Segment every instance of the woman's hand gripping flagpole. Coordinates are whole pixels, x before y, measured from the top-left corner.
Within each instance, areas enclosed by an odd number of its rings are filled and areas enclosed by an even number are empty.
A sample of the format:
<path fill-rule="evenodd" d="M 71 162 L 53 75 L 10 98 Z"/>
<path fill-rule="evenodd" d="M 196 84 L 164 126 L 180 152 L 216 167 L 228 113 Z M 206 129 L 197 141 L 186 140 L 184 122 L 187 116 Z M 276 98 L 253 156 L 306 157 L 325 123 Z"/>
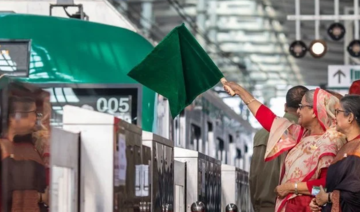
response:
<path fill-rule="evenodd" d="M 236 94 L 231 88 L 230 86 L 226 85 L 227 81 L 224 77 L 222 78 L 220 79 L 222 80 L 220 80 L 223 85 L 224 88 L 227 93 L 232 96 L 235 96 Z"/>
<path fill-rule="evenodd" d="M 237 95 L 241 98 L 244 103 L 249 109 L 255 117 L 258 110 L 262 104 L 254 98 L 254 96 L 246 90 L 246 89 L 234 82 L 227 82 L 225 78 L 221 78 L 221 81 L 223 85 L 224 89 L 228 94 L 232 96 Z"/>

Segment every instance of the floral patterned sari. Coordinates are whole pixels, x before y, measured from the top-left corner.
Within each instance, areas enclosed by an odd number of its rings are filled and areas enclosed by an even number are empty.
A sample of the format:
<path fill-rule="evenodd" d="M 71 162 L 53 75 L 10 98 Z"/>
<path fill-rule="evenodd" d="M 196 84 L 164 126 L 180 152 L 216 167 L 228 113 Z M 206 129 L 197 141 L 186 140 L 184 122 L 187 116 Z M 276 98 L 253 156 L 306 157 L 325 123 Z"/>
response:
<path fill-rule="evenodd" d="M 338 99 L 322 89 L 316 89 L 314 93 L 314 102 L 313 106 L 314 112 L 325 133 L 321 135 L 310 135 L 309 131 L 296 124 L 294 124 L 286 119 L 280 118 L 275 119 L 271 128 L 270 135 L 265 156 L 266 161 L 270 160 L 280 155 L 285 151 L 289 151 L 283 165 L 283 170 L 280 176 L 280 184 L 300 182 L 306 182 L 310 180 L 318 179 L 322 168 L 327 168 L 331 163 L 337 152 L 345 142 L 343 135 L 337 132 L 334 127 L 334 115 L 329 107 L 339 101 Z M 276 212 L 291 211 L 308 211 L 308 205 L 312 199 L 308 196 L 290 194 L 282 199 L 277 198 L 276 205 Z M 306 202 L 295 207 L 288 205 L 289 201 L 295 198 L 302 198 L 301 202 Z"/>

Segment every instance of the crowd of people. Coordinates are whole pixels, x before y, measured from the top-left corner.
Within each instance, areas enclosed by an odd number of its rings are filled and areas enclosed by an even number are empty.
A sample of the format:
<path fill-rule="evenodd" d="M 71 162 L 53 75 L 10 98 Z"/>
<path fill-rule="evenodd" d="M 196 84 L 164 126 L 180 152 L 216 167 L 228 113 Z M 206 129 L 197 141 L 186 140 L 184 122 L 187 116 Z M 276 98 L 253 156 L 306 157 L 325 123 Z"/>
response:
<path fill-rule="evenodd" d="M 231 88 L 242 100 L 263 127 L 254 137 L 254 151 L 251 163 L 250 178 L 250 190 L 252 202 L 255 212 L 306 212 L 310 211 L 337 212 L 345 212 L 360 211 L 360 100 L 360 81 L 355 81 L 350 88 L 348 95 L 343 96 L 335 92 L 318 88 L 314 90 L 309 90 L 303 86 L 296 86 L 290 89 L 286 96 L 285 113 L 284 117 L 278 117 L 267 107 L 258 101 L 244 88 L 233 82 L 227 82 L 224 87 L 229 93 Z"/>

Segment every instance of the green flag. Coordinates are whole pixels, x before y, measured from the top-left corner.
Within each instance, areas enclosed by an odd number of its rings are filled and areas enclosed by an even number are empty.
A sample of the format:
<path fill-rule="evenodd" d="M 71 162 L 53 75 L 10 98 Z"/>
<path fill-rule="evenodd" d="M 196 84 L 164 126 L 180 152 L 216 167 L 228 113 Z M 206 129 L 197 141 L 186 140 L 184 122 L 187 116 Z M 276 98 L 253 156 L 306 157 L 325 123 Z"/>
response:
<path fill-rule="evenodd" d="M 141 63 L 128 73 L 128 75 L 142 84 L 167 98 L 169 101 L 172 117 L 176 117 L 185 107 L 192 103 L 197 96 L 211 88 L 219 82 L 223 75 L 208 55 L 203 49 L 186 27 L 182 24 L 171 31 L 153 50 Z"/>

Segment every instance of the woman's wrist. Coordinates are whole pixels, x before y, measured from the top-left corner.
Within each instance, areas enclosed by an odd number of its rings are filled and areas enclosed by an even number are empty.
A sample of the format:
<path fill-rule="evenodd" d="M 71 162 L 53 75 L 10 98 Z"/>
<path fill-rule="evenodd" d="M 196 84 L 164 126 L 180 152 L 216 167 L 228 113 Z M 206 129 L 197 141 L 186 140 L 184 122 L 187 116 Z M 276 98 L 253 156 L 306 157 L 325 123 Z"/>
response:
<path fill-rule="evenodd" d="M 296 195 L 300 194 L 298 192 L 298 183 L 297 181 L 294 185 L 294 194 Z"/>
<path fill-rule="evenodd" d="M 41 203 L 42 203 L 43 199 L 42 198 L 42 193 L 38 193 L 38 202 Z"/>
<path fill-rule="evenodd" d="M 328 194 L 328 198 L 327 203 L 332 203 L 332 192 L 329 192 Z"/>

